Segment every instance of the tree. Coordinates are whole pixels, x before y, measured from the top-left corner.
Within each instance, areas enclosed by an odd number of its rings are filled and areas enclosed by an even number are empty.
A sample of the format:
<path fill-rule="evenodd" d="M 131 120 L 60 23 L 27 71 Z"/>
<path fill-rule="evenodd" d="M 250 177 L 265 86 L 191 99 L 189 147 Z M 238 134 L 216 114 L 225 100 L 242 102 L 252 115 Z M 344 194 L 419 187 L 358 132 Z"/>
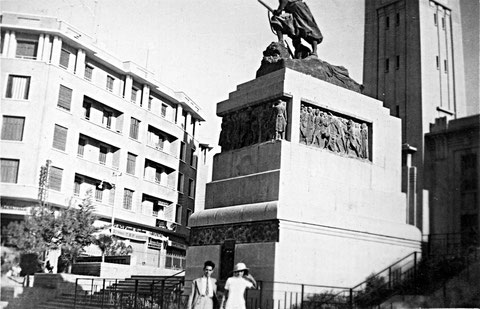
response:
<path fill-rule="evenodd" d="M 60 223 L 59 235 L 60 239 L 61 256 L 60 257 L 63 263 L 68 267 L 72 265 L 80 254 L 83 253 L 85 247 L 93 243 L 95 238 L 93 234 L 97 232 L 100 228 L 94 226 L 94 224 L 96 217 L 93 212 L 94 208 L 91 196 L 91 192 L 89 191 L 86 198 L 83 199 L 82 204 L 78 205 L 78 208 L 73 206 L 68 207 L 66 210 L 61 211 L 57 219 Z"/>
<path fill-rule="evenodd" d="M 94 244 L 98 246 L 102 253 L 102 262 L 106 261 L 105 260 L 105 256 L 125 255 L 129 255 L 133 251 L 131 246 L 126 246 L 125 243 L 114 236 L 106 234 L 100 234 L 94 239 Z"/>
<path fill-rule="evenodd" d="M 61 209 L 56 211 L 51 207 L 47 205 L 40 205 L 33 208 L 30 215 L 23 222 L 11 222 L 4 231 L 7 238 L 7 244 L 15 246 L 23 253 L 34 253 L 39 256 L 46 251 L 61 248 L 61 260 L 67 267 L 71 265 L 79 255 L 83 252 L 83 248 L 92 243 L 94 238 L 93 234 L 100 229 L 93 225 L 96 219 L 93 213 L 93 207 L 90 192 L 78 207 L 71 205 L 66 209 Z"/>

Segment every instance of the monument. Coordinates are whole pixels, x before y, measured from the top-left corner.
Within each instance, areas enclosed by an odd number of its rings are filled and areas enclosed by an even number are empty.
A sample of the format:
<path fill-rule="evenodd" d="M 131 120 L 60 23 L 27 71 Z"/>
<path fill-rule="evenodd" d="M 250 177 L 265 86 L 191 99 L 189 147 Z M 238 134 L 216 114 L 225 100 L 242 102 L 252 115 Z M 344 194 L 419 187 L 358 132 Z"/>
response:
<path fill-rule="evenodd" d="M 256 79 L 237 86 L 228 99 L 217 104 L 217 115 L 223 118 L 219 143 L 223 150 L 214 157 L 212 181 L 207 184 L 205 210 L 196 212 L 190 217 L 191 235 L 187 256 L 186 281 L 191 280 L 201 274 L 204 260 L 212 260 L 219 266 L 215 275 L 221 280 L 228 278 L 235 262 L 246 262 L 257 281 L 269 282 L 269 289 L 275 290 L 275 284 L 286 283 L 350 287 L 365 280 L 367 276 L 386 267 L 415 251 L 420 251 L 421 233 L 416 227 L 406 224 L 406 196 L 401 191 L 401 120 L 391 116 L 381 102 L 361 94 L 361 86 L 350 78 L 345 68 L 332 66 L 312 55 L 302 59 L 293 59 L 282 43 L 272 43 L 266 50 Z"/>

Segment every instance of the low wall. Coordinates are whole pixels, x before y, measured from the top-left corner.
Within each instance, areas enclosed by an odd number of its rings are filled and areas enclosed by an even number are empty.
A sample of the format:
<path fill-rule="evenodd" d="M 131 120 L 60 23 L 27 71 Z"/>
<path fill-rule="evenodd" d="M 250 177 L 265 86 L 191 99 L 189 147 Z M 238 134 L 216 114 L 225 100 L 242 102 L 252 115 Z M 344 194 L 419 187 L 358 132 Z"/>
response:
<path fill-rule="evenodd" d="M 130 265 L 120 264 L 101 262 L 81 262 L 79 263 L 75 263 L 72 267 L 72 273 L 78 275 L 89 276 L 93 276 L 103 278 L 110 278 L 123 279 L 129 277 L 133 275 L 159 275 L 157 276 L 173 275 L 181 271 L 177 269 L 166 269 L 153 267 L 149 266 L 135 265 Z"/>

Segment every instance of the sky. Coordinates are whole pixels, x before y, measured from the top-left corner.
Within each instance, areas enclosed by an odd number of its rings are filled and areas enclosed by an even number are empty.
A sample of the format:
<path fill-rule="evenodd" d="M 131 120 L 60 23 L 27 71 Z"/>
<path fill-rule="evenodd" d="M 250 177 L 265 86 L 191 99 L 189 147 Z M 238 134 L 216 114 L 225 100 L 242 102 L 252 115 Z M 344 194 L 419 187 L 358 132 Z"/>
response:
<path fill-rule="evenodd" d="M 228 98 L 228 94 L 236 89 L 237 85 L 254 79 L 262 58 L 262 53 L 271 42 L 276 41 L 276 36 L 271 32 L 266 9 L 256 0 L 47 0 L 0 0 L 1 11 L 45 15 L 59 18 L 96 39 L 98 46 L 123 61 L 133 61 L 153 72 L 157 80 L 176 91 L 183 91 L 201 107 L 205 121 L 198 129 L 197 140 L 214 146 L 218 143 L 221 120 L 216 114 L 216 104 Z M 306 0 L 325 38 L 318 48 L 319 58 L 332 64 L 344 66 L 348 69 L 352 78 L 362 84 L 363 56 L 364 0 Z M 272 9 L 278 6 L 278 0 L 264 0 Z"/>

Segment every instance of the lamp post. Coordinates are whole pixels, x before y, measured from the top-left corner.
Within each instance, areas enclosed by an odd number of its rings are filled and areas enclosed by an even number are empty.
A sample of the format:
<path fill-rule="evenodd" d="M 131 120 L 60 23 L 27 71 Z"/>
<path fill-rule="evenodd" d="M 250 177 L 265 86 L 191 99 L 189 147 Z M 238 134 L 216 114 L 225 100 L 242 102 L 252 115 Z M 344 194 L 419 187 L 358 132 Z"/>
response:
<path fill-rule="evenodd" d="M 117 188 L 116 186 L 118 179 L 118 177 L 122 175 L 122 173 L 120 172 L 115 172 L 115 170 L 112 174 L 115 178 L 115 183 L 111 184 L 114 189 L 114 199 L 112 206 L 111 223 L 111 227 L 110 232 L 112 236 L 113 234 L 114 229 L 115 213 L 115 206 L 117 199 L 116 197 L 118 196 L 117 192 Z"/>
<path fill-rule="evenodd" d="M 113 231 L 115 218 L 115 204 L 117 192 L 116 184 L 118 180 L 118 176 L 120 176 L 123 174 L 120 172 L 114 172 L 116 171 L 112 172 L 112 174 L 115 178 L 115 182 L 113 183 L 107 181 L 103 179 L 97 187 L 100 189 L 103 189 L 103 185 L 104 183 L 108 183 L 114 190 L 113 202 L 111 206 L 112 206 L 111 221 L 111 226 L 110 231 L 111 235 L 113 235 Z"/>

